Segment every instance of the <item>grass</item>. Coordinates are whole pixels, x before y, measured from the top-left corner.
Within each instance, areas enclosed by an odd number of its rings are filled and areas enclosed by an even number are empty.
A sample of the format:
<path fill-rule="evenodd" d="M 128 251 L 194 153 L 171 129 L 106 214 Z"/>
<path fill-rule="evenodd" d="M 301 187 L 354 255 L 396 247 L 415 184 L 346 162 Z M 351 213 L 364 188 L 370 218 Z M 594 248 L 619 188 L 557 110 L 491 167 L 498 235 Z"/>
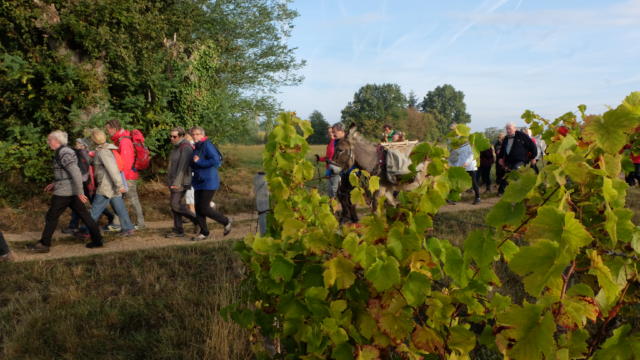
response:
<path fill-rule="evenodd" d="M 197 245 L 56 261 L 1 264 L 2 288 L 0 295 L 0 358 L 15 359 L 245 359 L 250 357 L 247 335 L 234 324 L 225 322 L 219 315 L 219 309 L 241 298 L 245 289 L 236 275 L 230 243 L 218 245 Z"/>

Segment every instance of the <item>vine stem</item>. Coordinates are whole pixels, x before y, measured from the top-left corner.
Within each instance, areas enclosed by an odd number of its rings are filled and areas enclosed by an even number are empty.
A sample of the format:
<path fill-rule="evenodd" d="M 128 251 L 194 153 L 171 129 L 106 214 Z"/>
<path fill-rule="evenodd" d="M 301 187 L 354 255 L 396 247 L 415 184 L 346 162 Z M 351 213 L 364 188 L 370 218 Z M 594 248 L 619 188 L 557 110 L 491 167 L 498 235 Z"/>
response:
<path fill-rule="evenodd" d="M 564 273 L 562 276 L 563 280 L 563 284 L 562 291 L 560 295 L 560 296 L 561 301 L 564 297 L 566 293 L 568 284 L 570 279 L 574 272 L 576 268 L 576 263 L 575 259 L 574 259 L 571 266 L 568 271 L 566 275 Z"/>

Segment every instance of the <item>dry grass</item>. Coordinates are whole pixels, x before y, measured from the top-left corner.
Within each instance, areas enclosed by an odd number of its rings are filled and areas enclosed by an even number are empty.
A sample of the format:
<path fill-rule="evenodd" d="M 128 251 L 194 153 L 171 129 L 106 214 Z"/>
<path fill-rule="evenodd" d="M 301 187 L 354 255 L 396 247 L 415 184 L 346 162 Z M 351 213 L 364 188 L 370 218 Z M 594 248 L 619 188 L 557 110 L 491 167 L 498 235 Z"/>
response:
<path fill-rule="evenodd" d="M 0 292 L 0 358 L 14 359 L 245 359 L 250 357 L 246 334 L 234 324 L 226 322 L 219 315 L 219 309 L 242 298 L 246 289 L 234 274 L 234 257 L 228 243 L 217 246 L 199 246 L 171 248 L 51 262 L 35 262 L 15 264 L 0 264 L 3 288 Z"/>

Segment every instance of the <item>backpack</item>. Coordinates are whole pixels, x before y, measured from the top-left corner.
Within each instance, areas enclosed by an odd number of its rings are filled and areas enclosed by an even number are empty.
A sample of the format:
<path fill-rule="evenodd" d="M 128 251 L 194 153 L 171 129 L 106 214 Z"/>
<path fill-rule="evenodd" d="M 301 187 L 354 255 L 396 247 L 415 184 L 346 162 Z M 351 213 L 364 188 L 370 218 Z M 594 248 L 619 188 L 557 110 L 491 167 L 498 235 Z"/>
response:
<path fill-rule="evenodd" d="M 216 151 L 219 157 L 220 161 L 220 167 L 222 166 L 223 162 L 223 156 L 218 147 L 218 146 L 212 143 L 214 148 Z"/>
<path fill-rule="evenodd" d="M 127 138 L 131 140 L 133 145 L 135 157 L 133 167 L 134 171 L 138 170 L 144 170 L 148 168 L 150 164 L 151 159 L 150 152 L 144 143 L 145 139 L 144 136 L 140 130 L 135 129 L 131 131 L 131 136 L 123 136 L 123 138 Z"/>
<path fill-rule="evenodd" d="M 81 154 L 79 150 L 71 148 L 74 152 L 76 156 L 77 160 L 77 164 L 80 170 L 82 176 L 83 184 L 87 184 L 90 179 L 90 165 L 86 158 Z M 59 153 L 62 148 L 67 146 L 61 146 L 56 152 L 54 158 L 60 167 L 64 169 L 64 168 L 59 157 Z"/>

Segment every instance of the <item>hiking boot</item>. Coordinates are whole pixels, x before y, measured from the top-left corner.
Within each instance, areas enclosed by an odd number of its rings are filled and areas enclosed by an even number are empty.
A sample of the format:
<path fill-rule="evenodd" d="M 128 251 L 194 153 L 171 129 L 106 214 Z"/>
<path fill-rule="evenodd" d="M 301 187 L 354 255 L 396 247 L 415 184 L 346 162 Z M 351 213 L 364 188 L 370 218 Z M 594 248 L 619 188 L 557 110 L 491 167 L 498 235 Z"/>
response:
<path fill-rule="evenodd" d="M 121 230 L 120 226 L 119 226 L 112 224 L 108 224 L 103 227 L 102 228 L 103 231 L 113 232 L 117 232 Z"/>
<path fill-rule="evenodd" d="M 481 201 L 482 200 L 478 197 L 477 199 L 476 197 L 472 203 L 474 205 L 479 204 Z"/>
<path fill-rule="evenodd" d="M 199 234 L 191 238 L 191 241 L 199 241 L 208 239 L 209 235 Z"/>
<path fill-rule="evenodd" d="M 134 228 L 136 230 L 141 230 L 146 228 L 147 227 L 143 224 L 139 225 L 135 225 Z"/>
<path fill-rule="evenodd" d="M 165 234 L 166 239 L 167 238 L 181 238 L 185 237 L 185 236 L 184 232 L 180 232 L 172 231 Z"/>
<path fill-rule="evenodd" d="M 79 229 L 78 228 L 74 228 L 68 227 L 63 229 L 60 231 L 64 234 L 73 234 L 79 231 Z"/>
<path fill-rule="evenodd" d="M 129 237 L 134 235 L 134 230 L 132 229 L 133 230 L 122 231 L 117 234 L 117 236 L 122 237 Z"/>
<path fill-rule="evenodd" d="M 91 241 L 93 242 L 90 242 L 85 245 L 86 247 L 91 249 L 96 248 L 103 247 L 103 243 L 101 242 Z"/>
<path fill-rule="evenodd" d="M 50 247 L 45 245 L 40 242 L 38 242 L 34 244 L 28 244 L 27 246 L 27 250 L 34 253 L 47 253 L 50 251 Z"/>
<path fill-rule="evenodd" d="M 223 236 L 227 236 L 231 231 L 232 229 L 232 221 L 233 220 L 229 219 L 227 224 L 224 227 Z"/>

